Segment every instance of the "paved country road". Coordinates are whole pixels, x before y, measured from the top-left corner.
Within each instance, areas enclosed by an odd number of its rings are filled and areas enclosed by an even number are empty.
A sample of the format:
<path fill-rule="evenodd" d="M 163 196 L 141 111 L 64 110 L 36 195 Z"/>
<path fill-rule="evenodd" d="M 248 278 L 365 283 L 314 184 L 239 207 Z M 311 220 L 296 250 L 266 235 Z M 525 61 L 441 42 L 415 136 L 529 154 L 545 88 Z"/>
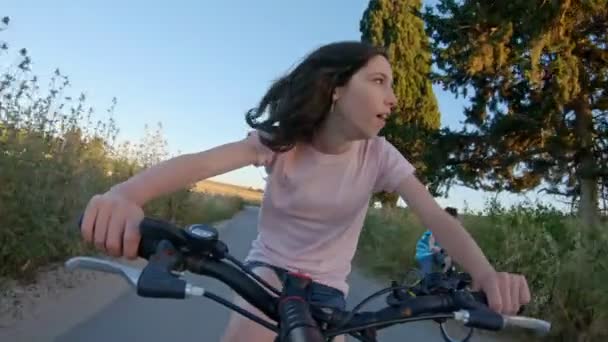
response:
<path fill-rule="evenodd" d="M 124 287 L 116 298 L 103 306 L 99 310 L 50 341 L 63 342 L 73 342 L 82 341 L 93 342 L 144 341 L 148 342 L 183 341 L 219 341 L 229 316 L 228 309 L 206 298 L 196 298 L 183 301 L 163 299 L 147 299 L 138 297 L 130 288 Z M 256 234 L 257 208 L 248 207 L 225 224 L 220 230 L 220 238 L 227 243 L 233 255 L 242 260 Z M 437 324 L 427 323 L 415 323 L 389 328 L 380 333 L 379 341 L 442 341 Z M 387 285 L 369 278 L 354 270 L 350 277 L 351 293 L 348 299 L 349 307 L 353 306 L 368 295 Z M 192 275 L 187 275 L 188 279 L 225 298 L 231 298 L 231 291 L 224 285 L 215 280 Z M 77 302 L 65 306 L 66 315 L 75 315 L 79 307 Z M 495 341 L 495 339 L 477 337 L 472 341 Z M 89 296 L 104 296 L 103 292 L 92 291 Z M 370 304 L 369 309 L 383 304 L 380 299 L 377 303 Z"/>

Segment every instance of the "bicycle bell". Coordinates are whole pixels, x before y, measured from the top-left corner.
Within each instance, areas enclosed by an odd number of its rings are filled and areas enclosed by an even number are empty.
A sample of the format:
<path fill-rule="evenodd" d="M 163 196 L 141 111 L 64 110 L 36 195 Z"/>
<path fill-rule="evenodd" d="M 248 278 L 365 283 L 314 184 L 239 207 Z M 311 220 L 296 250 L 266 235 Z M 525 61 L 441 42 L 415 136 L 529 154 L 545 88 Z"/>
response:
<path fill-rule="evenodd" d="M 186 236 L 188 240 L 193 252 L 206 252 L 212 249 L 216 244 L 218 240 L 218 231 L 213 227 L 208 225 L 202 224 L 193 224 L 185 229 Z"/>

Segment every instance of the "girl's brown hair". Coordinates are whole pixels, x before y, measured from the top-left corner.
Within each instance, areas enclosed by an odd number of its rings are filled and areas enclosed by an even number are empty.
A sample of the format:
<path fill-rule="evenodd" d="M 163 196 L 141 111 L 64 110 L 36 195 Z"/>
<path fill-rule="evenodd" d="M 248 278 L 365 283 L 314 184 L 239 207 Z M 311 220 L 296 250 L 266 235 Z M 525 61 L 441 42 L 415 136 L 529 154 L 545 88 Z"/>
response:
<path fill-rule="evenodd" d="M 263 143 L 274 151 L 281 152 L 291 149 L 297 142 L 310 142 L 315 131 L 324 121 L 331 109 L 333 92 L 335 88 L 345 85 L 355 73 L 374 57 L 380 55 L 387 57 L 383 49 L 364 42 L 354 41 L 346 41 L 328 44 L 317 49 L 310 54 L 288 74 L 275 81 L 261 100 L 258 106 L 248 111 L 246 115 L 246 120 L 249 125 L 260 132 L 260 138 Z M 266 112 L 268 118 L 260 119 Z"/>

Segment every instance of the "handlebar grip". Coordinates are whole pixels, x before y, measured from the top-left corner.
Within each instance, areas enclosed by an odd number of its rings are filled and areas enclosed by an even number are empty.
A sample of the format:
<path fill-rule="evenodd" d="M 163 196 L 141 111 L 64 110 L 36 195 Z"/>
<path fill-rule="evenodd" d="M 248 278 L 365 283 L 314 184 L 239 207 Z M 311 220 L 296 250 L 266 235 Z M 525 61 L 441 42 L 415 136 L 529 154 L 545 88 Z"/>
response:
<path fill-rule="evenodd" d="M 474 291 L 476 292 L 471 292 L 471 294 L 474 300 L 483 304 L 487 306 L 488 304 L 488 302 L 487 297 L 485 293 L 481 291 Z"/>
<path fill-rule="evenodd" d="M 167 222 L 148 217 L 144 217 L 139 225 L 140 237 L 141 235 L 140 243 L 138 249 L 138 256 L 147 259 L 156 252 L 158 243 L 163 240 L 169 240 L 178 250 L 188 242 L 183 231 Z M 78 224 L 78 229 L 81 230 L 84 213 L 79 217 Z"/>
<path fill-rule="evenodd" d="M 504 328 L 505 323 L 502 315 L 492 312 L 484 311 L 472 310 L 468 312 L 469 316 L 465 325 L 467 326 L 489 330 L 498 331 Z"/>
<path fill-rule="evenodd" d="M 476 300 L 475 301 L 479 302 L 487 306 L 489 305 L 487 297 L 485 293 L 480 291 L 476 291 L 478 292 L 471 292 L 472 297 Z M 521 315 L 525 310 L 525 306 L 523 304 L 518 311 L 517 314 L 517 315 Z"/>
<path fill-rule="evenodd" d="M 147 259 L 156 252 L 158 243 L 163 240 L 167 240 L 171 242 L 175 248 L 179 250 L 181 246 L 185 246 L 187 241 L 182 230 L 174 226 L 167 222 L 148 217 L 144 217 L 142 221 L 140 222 L 139 227 L 141 238 L 138 250 L 138 256 Z"/>

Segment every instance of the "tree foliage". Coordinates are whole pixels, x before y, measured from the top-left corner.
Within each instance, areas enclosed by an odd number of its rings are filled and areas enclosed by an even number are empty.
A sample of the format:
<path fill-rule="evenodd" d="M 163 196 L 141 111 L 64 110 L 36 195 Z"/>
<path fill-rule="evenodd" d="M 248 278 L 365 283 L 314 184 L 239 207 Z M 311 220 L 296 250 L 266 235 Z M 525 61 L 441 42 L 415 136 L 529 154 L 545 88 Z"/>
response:
<path fill-rule="evenodd" d="M 589 223 L 596 222 L 599 190 L 608 176 L 606 164 L 608 128 L 607 122 L 608 98 L 608 5 L 606 0 L 572 1 L 520 0 L 509 1 L 443 0 L 433 8 L 427 7 L 422 16 L 427 24 L 427 33 L 430 37 L 437 72 L 434 79 L 446 89 L 471 101 L 465 112 L 465 126 L 459 131 L 444 130 L 434 164 L 442 169 L 441 179 L 457 181 L 467 186 L 491 191 L 504 190 L 515 192 L 542 187 L 545 192 L 579 198 L 579 211 Z"/>

